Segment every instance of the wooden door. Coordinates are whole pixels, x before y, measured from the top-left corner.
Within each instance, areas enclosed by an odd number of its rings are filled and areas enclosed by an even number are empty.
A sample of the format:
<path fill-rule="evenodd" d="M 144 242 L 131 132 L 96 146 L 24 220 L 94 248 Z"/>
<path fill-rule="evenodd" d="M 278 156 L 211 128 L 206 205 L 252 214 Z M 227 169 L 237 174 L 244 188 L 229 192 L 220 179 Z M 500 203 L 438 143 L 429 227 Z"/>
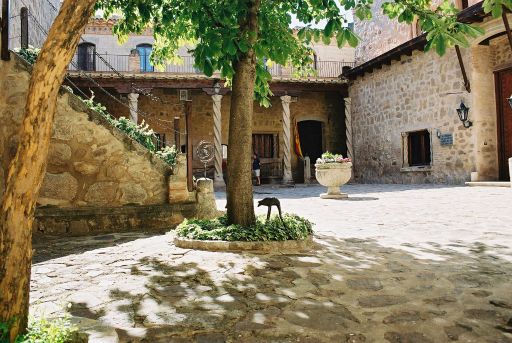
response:
<path fill-rule="evenodd" d="M 512 95 L 512 68 L 497 72 L 496 73 L 495 77 L 496 83 L 497 107 L 498 147 L 499 169 L 500 180 L 506 181 L 510 180 L 508 165 L 508 159 L 512 157 L 512 109 L 507 99 Z"/>

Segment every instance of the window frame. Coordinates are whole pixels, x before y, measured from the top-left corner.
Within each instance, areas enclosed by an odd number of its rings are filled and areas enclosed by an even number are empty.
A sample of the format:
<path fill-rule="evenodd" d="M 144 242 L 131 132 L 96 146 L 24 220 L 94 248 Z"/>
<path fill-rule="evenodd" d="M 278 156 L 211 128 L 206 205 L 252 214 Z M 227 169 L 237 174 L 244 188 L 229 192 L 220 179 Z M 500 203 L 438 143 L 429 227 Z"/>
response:
<path fill-rule="evenodd" d="M 433 138 L 431 129 L 420 129 L 406 132 L 402 132 L 402 166 L 401 171 L 430 170 L 433 164 Z M 428 141 L 423 141 L 424 146 L 419 149 L 423 151 L 423 162 L 417 163 L 412 161 L 417 159 L 412 157 L 413 152 L 419 148 L 412 146 L 413 142 L 413 137 L 419 135 L 417 134 L 423 133 L 423 140 L 428 134 Z"/>

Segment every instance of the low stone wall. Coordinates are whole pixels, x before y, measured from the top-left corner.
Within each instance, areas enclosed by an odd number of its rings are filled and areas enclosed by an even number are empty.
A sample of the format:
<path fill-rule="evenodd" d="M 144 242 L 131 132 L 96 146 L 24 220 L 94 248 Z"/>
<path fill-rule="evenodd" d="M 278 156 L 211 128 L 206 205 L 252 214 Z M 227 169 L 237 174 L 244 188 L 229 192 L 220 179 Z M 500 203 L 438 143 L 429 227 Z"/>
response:
<path fill-rule="evenodd" d="M 36 219 L 33 227 L 34 233 L 40 234 L 61 236 L 65 235 L 72 236 L 91 235 L 103 233 L 138 231 L 149 232 L 163 232 L 173 228 L 180 223 L 187 217 L 194 217 L 196 212 L 196 203 L 150 205 L 129 205 L 117 207 L 91 207 L 69 208 L 43 207 L 38 208 L 35 215 Z"/>

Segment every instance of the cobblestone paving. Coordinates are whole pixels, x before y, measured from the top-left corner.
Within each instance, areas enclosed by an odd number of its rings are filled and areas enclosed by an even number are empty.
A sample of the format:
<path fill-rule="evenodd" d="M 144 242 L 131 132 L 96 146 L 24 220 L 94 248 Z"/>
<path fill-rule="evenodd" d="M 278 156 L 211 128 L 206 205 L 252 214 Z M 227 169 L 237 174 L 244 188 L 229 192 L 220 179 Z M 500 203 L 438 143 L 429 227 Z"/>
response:
<path fill-rule="evenodd" d="M 346 187 L 352 199 L 345 201 L 317 199 L 322 188 L 317 186 L 288 189 L 256 188 L 256 197 L 278 196 L 285 211 L 300 213 L 316 223 L 315 246 L 310 250 L 285 255 L 278 252 L 271 255 L 183 250 L 172 245 L 172 235 L 117 234 L 75 239 L 57 239 L 36 243 L 31 298 L 33 312 L 60 316 L 65 310 L 75 316 L 97 320 L 103 324 L 115 327 L 120 342 L 388 342 L 392 343 L 459 342 L 512 342 L 512 190 L 504 188 L 483 188 L 381 185 L 355 185 Z M 223 194 L 218 194 L 218 208 L 224 208 Z"/>

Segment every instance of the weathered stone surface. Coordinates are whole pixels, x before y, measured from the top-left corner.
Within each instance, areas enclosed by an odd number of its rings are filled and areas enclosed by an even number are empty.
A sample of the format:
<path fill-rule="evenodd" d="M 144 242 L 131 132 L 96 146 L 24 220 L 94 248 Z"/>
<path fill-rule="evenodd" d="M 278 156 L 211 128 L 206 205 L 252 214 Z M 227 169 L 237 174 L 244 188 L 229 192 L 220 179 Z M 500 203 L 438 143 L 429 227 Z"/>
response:
<path fill-rule="evenodd" d="M 401 296 L 389 295 L 374 295 L 370 296 L 364 297 L 357 299 L 360 306 L 368 308 L 385 307 L 404 303 L 408 301 L 405 297 Z"/>
<path fill-rule="evenodd" d="M 76 195 L 78 187 L 78 181 L 68 172 L 56 174 L 46 173 L 43 182 L 40 192 L 40 196 L 42 197 L 55 199 L 69 201 L 73 200 Z"/>
<path fill-rule="evenodd" d="M 512 309 L 512 303 L 507 301 L 495 299 L 491 300 L 490 299 L 489 303 L 497 307 L 508 309 Z"/>
<path fill-rule="evenodd" d="M 89 203 L 95 205 L 104 205 L 111 204 L 115 201 L 118 185 L 113 182 L 99 182 L 90 186 L 86 194 L 84 199 Z"/>
<path fill-rule="evenodd" d="M 455 297 L 451 296 L 444 296 L 442 297 L 435 298 L 429 299 L 424 299 L 423 301 L 428 304 L 431 304 L 439 306 L 454 302 L 456 302 L 457 301 Z"/>
<path fill-rule="evenodd" d="M 445 327 L 444 330 L 449 340 L 453 341 L 457 341 L 459 338 L 459 336 L 469 331 L 472 331 L 470 327 L 468 330 L 468 328 L 458 325 L 455 326 Z"/>
<path fill-rule="evenodd" d="M 71 154 L 72 154 L 70 146 L 66 144 L 62 143 L 51 143 L 50 146 L 48 156 L 48 164 L 51 165 L 61 166 L 66 164 L 71 158 Z"/>
<path fill-rule="evenodd" d="M 417 332 L 406 332 L 402 333 L 398 332 L 386 332 L 384 337 L 388 342 L 393 343 L 434 343 L 427 336 L 421 333 Z"/>
<path fill-rule="evenodd" d="M 405 323 L 413 323 L 422 320 L 421 314 L 417 311 L 403 311 L 401 312 L 395 312 L 392 314 L 386 317 L 383 321 L 384 324 Z"/>
<path fill-rule="evenodd" d="M 99 169 L 99 165 L 87 163 L 88 162 L 74 162 L 73 164 L 75 171 L 76 171 L 81 174 L 86 175 L 92 175 L 98 173 Z"/>
<path fill-rule="evenodd" d="M 139 184 L 125 183 L 119 184 L 119 189 L 121 196 L 121 201 L 124 203 L 132 203 L 143 204 L 146 198 L 147 198 L 147 194 L 144 188 Z"/>
<path fill-rule="evenodd" d="M 287 307 L 283 313 L 283 318 L 289 322 L 299 326 L 321 331 L 335 331 L 350 326 L 348 322 L 355 323 L 359 323 L 359 320 L 343 305 L 331 303 L 331 306 L 322 306 L 312 301 L 305 300 L 301 300 L 288 307 Z"/>
<path fill-rule="evenodd" d="M 381 280 L 369 278 L 362 278 L 360 279 L 351 279 L 347 280 L 347 284 L 351 289 L 358 290 L 377 291 L 383 289 L 383 287 L 380 281 Z"/>

